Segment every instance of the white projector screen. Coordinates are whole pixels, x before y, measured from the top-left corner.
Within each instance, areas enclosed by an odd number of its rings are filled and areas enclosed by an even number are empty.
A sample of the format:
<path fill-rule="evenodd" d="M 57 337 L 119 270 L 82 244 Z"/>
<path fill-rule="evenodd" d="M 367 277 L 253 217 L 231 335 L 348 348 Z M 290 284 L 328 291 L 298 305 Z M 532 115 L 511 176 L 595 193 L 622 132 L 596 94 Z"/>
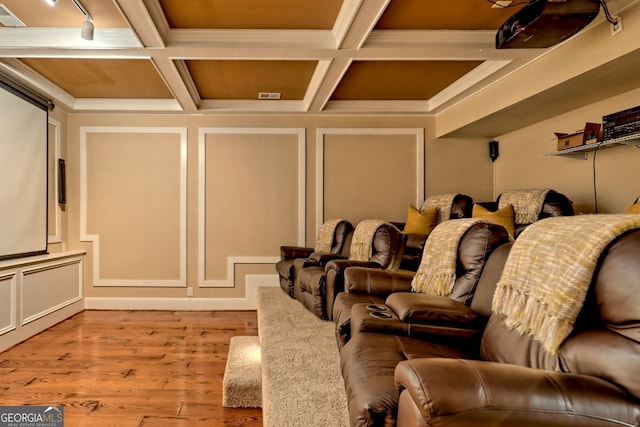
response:
<path fill-rule="evenodd" d="M 47 253 L 47 150 L 48 111 L 45 106 L 3 83 L 0 86 L 0 260 Z"/>

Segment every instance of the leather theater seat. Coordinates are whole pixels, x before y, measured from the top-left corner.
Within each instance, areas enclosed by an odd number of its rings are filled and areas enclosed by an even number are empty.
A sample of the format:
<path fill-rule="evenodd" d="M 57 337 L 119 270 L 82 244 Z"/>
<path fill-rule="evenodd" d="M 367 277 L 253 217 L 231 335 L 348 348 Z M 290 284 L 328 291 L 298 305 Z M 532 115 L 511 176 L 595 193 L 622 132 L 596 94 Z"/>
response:
<path fill-rule="evenodd" d="M 458 228 L 463 231 L 458 244 L 456 259 L 456 277 L 453 289 L 447 298 L 467 306 L 472 302 L 476 286 L 488 257 L 494 249 L 510 240 L 506 230 L 501 226 L 472 219 L 461 219 L 456 221 L 448 221 L 437 226 L 432 233 L 448 236 Z M 336 327 L 336 335 L 339 347 L 343 346 L 349 339 L 351 331 L 351 309 L 354 304 L 383 304 L 390 295 L 401 292 L 406 293 L 408 297 L 415 299 L 423 296 L 417 293 L 412 293 L 412 283 L 416 272 L 398 271 L 393 272 L 371 270 L 356 268 L 350 268 L 345 272 L 344 291 L 338 295 L 333 307 L 333 317 Z"/>
<path fill-rule="evenodd" d="M 294 263 L 296 274 L 294 286 L 294 293 L 303 306 L 322 319 L 331 319 L 334 300 L 337 294 L 343 291 L 344 283 L 343 275 L 346 268 L 353 266 L 365 267 L 369 269 L 397 269 L 402 252 L 403 237 L 400 231 L 390 223 L 376 220 L 363 220 L 357 225 L 352 238 L 349 258 L 339 259 L 333 259 L 325 263 L 321 260 L 317 262 L 310 260 L 299 260 Z M 363 241 L 370 247 L 362 253 L 361 247 Z"/>
<path fill-rule="evenodd" d="M 294 260 L 300 258 L 308 258 L 315 252 L 319 252 L 326 248 L 327 253 L 342 257 L 348 256 L 348 251 L 350 239 L 354 228 L 352 224 L 346 220 L 332 220 L 324 223 L 322 227 L 328 228 L 332 231 L 331 236 L 328 236 L 326 242 L 322 242 L 324 235 L 322 228 L 317 236 L 316 245 L 312 248 L 293 246 L 280 246 L 280 255 L 281 259 L 276 264 L 276 270 L 278 274 L 280 286 L 287 295 L 294 298 Z"/>

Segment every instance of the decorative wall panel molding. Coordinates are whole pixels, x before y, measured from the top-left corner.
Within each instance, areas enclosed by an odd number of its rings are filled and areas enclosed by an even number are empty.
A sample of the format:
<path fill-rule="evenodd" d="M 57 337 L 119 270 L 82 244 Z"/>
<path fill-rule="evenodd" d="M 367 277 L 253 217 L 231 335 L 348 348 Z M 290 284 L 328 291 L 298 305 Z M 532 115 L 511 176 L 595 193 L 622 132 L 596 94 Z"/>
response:
<path fill-rule="evenodd" d="M 61 219 L 62 215 L 62 210 L 58 196 L 59 196 L 58 188 L 60 184 L 59 179 L 58 159 L 61 159 L 61 123 L 50 117 L 48 118 L 49 130 L 49 152 L 48 156 L 49 178 L 48 199 L 49 208 L 48 231 L 48 243 L 62 243 Z M 53 132 L 50 131 L 53 127 Z"/>
<path fill-rule="evenodd" d="M 45 255 L 8 260 L 0 262 L 0 352 L 9 348 L 83 310 L 84 306 L 83 296 L 84 260 L 85 253 L 81 251 L 69 251 Z"/>
<path fill-rule="evenodd" d="M 226 128 L 201 128 L 199 132 L 199 168 L 198 283 L 200 287 L 214 287 L 227 288 L 236 286 L 236 264 L 273 264 L 279 260 L 278 249 L 284 240 L 282 233 L 295 234 L 297 242 L 290 242 L 303 246 L 305 241 L 306 157 L 305 128 Z M 267 217 L 272 225 L 282 222 L 278 215 L 279 204 L 287 203 L 292 207 L 284 212 L 292 217 L 295 230 L 291 230 L 291 221 L 287 221 L 277 230 L 275 226 L 256 229 Z M 208 264 L 217 263 L 215 271 L 208 271 Z M 216 199 L 216 193 L 226 192 L 224 198 Z M 222 278 L 211 278 L 221 273 L 226 275 Z M 237 241 L 247 241 L 245 245 L 238 246 Z M 227 165 L 233 165 L 234 170 L 226 170 Z M 252 181 L 246 181 L 250 174 Z"/>
<path fill-rule="evenodd" d="M 414 188 L 412 199 L 406 200 L 406 204 L 413 203 L 419 207 L 424 199 L 424 182 L 425 178 L 424 159 L 425 148 L 423 128 L 318 128 L 317 133 L 316 158 L 316 234 L 324 221 L 332 218 L 325 218 L 325 210 L 328 196 L 333 198 L 334 194 L 329 194 L 325 184 L 327 177 L 324 170 L 349 170 L 349 177 L 355 181 L 366 172 L 371 172 L 376 175 L 372 181 L 354 190 L 352 198 L 360 204 L 351 206 L 360 206 L 369 202 L 371 207 L 384 205 L 386 197 L 384 193 L 375 192 L 373 196 L 374 200 L 362 200 L 366 196 L 358 190 L 374 190 L 382 184 L 391 184 L 404 188 Z M 357 141 L 370 136 L 371 140 L 378 140 L 377 151 L 372 147 L 376 144 L 370 144 L 369 149 L 359 151 L 356 158 L 346 154 L 340 157 L 350 163 L 345 167 L 338 167 L 332 164 L 328 164 L 326 153 L 329 138 L 340 138 L 338 150 L 343 150 L 348 142 L 368 144 L 369 141 Z M 405 168 L 398 168 L 393 156 L 398 151 L 397 146 L 398 141 L 404 141 L 408 137 L 413 139 L 413 148 Z M 394 170 L 412 171 L 416 181 L 407 181 L 397 182 L 395 177 L 388 174 Z M 384 164 L 393 163 L 387 167 L 376 168 L 376 165 Z M 347 179 L 341 183 L 345 187 L 352 183 Z M 345 203 L 345 212 L 350 209 Z M 386 220 L 390 218 L 380 218 Z"/>
<path fill-rule="evenodd" d="M 187 129 L 182 127 L 80 127 L 80 240 L 92 243 L 93 286 L 142 287 L 187 287 L 186 213 L 187 199 Z M 107 231 L 97 232 L 91 229 L 97 217 L 112 219 Z M 136 203 L 137 207 L 128 209 L 127 203 Z M 153 229 L 154 221 L 159 222 L 160 227 Z M 123 153 L 117 150 L 139 150 Z M 131 152 L 139 157 L 130 159 Z M 173 221 L 168 225 L 161 221 Z"/>
<path fill-rule="evenodd" d="M 21 280 L 21 325 L 23 326 L 69 305 L 82 300 L 83 292 L 82 286 L 83 264 L 83 258 L 75 258 L 68 260 L 60 261 L 23 269 Z"/>
<path fill-rule="evenodd" d="M 16 272 L 0 272 L 0 336 L 16 329 L 16 293 L 17 279 Z"/>
<path fill-rule="evenodd" d="M 262 287 L 275 287 L 279 286 L 277 275 L 268 275 L 250 274 L 245 276 L 246 284 L 245 297 L 229 298 L 195 298 L 191 297 L 181 298 L 109 298 L 105 297 L 95 298 L 89 297 L 85 299 L 85 309 L 108 310 L 227 310 L 255 310 L 257 306 L 257 288 Z"/>

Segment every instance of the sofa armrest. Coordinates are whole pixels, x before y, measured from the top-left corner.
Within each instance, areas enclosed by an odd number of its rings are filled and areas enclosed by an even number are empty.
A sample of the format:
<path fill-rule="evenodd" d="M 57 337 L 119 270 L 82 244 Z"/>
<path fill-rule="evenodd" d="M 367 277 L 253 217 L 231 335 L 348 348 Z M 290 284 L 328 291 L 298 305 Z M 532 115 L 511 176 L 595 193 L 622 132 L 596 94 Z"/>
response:
<path fill-rule="evenodd" d="M 321 252 L 313 252 L 308 258 L 311 260 L 316 262 L 322 265 L 326 265 L 328 262 L 339 259 L 345 259 L 344 257 L 338 254 L 327 253 Z"/>
<path fill-rule="evenodd" d="M 434 325 L 444 325 L 454 327 L 474 327 L 480 323 L 480 318 L 477 313 L 468 306 L 460 302 L 451 299 L 445 296 L 440 296 L 417 293 L 402 292 L 392 294 L 386 299 L 385 304 L 398 315 L 399 320 L 409 323 L 418 323 Z"/>
<path fill-rule="evenodd" d="M 395 292 L 409 292 L 411 289 L 411 283 L 414 276 L 415 272 L 399 270 L 395 271 L 355 267 L 350 267 L 345 272 L 344 292 L 353 293 L 362 293 L 371 295 L 386 296 Z"/>
<path fill-rule="evenodd" d="M 437 323 L 419 323 L 403 321 L 398 316 L 388 305 L 379 304 L 357 303 L 352 306 L 350 311 L 349 336 L 354 336 L 361 333 L 379 333 L 411 337 L 444 344 L 454 347 L 468 349 L 467 354 L 475 354 L 483 328 L 478 324 L 474 324 L 455 322 L 445 322 L 441 320 Z"/>
<path fill-rule="evenodd" d="M 594 420 L 608 420 L 613 425 L 636 425 L 640 416 L 640 407 L 635 399 L 613 384 L 596 377 L 541 370 L 502 363 L 444 358 L 403 360 L 396 366 L 394 380 L 400 393 L 397 426 L 439 425 L 445 422 L 449 426 L 465 426 L 486 427 L 498 425 L 506 427 L 537 426 L 594 425 Z"/>
<path fill-rule="evenodd" d="M 312 248 L 293 246 L 280 246 L 280 255 L 282 260 L 289 259 L 300 258 L 304 258 L 308 257 L 312 254 L 314 249 Z"/>
<path fill-rule="evenodd" d="M 369 261 L 358 261 L 346 259 L 336 259 L 328 262 L 325 266 L 325 271 L 334 270 L 338 274 L 343 274 L 347 268 L 354 267 L 360 267 L 368 269 L 379 269 L 383 268 L 378 263 Z"/>

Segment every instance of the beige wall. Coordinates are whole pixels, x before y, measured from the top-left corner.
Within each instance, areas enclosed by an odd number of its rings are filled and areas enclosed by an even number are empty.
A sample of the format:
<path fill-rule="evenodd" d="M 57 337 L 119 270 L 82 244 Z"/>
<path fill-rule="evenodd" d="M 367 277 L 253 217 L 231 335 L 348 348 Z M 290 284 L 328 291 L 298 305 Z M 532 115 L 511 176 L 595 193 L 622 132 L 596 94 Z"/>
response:
<path fill-rule="evenodd" d="M 369 216 L 403 221 L 408 203 L 418 203 L 427 195 L 461 191 L 479 201 L 493 200 L 502 191 L 518 188 L 551 187 L 570 196 L 579 212 L 593 212 L 593 153 L 581 158 L 544 156 L 556 150 L 555 131 L 570 132 L 580 128 L 588 121 L 600 122 L 602 115 L 637 105 L 639 89 L 499 137 L 500 156 L 494 164 L 489 159 L 486 139 L 435 139 L 434 118 L 415 117 L 245 116 L 112 115 L 74 114 L 58 117 L 63 137 L 60 151 L 67 159 L 68 204 L 61 213 L 62 224 L 61 242 L 52 246 L 86 250 L 85 296 L 93 300 L 111 301 L 114 308 L 123 300 L 149 300 L 152 308 L 159 300 L 185 300 L 188 286 L 193 288 L 196 300 L 219 301 L 222 307 L 234 308 L 233 301 L 243 297 L 250 277 L 273 277 L 280 244 L 312 244 L 323 220 L 340 216 L 356 222 Z M 637 167 L 640 153 L 636 147 L 622 146 L 598 151 L 596 161 L 599 212 L 619 212 L 639 195 Z"/>
<path fill-rule="evenodd" d="M 555 152 L 557 148 L 555 132 L 570 133 L 584 128 L 586 122 L 601 123 L 602 116 L 639 105 L 640 89 L 639 89 L 582 108 L 499 137 L 500 156 L 496 163 L 495 177 L 496 183 L 496 194 L 509 189 L 537 187 L 549 187 L 566 194 L 573 201 L 576 211 L 583 213 L 591 213 L 595 212 L 594 175 L 595 168 L 598 205 L 598 213 L 619 213 L 640 195 L 640 150 L 633 146 L 620 146 L 598 150 L 594 157 L 593 152 L 576 156 L 545 156 L 545 154 Z"/>
<path fill-rule="evenodd" d="M 339 216 L 356 222 L 367 217 L 403 221 L 408 203 L 420 204 L 426 195 L 457 191 L 481 200 L 492 197 L 492 168 L 485 141 L 451 140 L 436 141 L 433 136 L 433 119 L 424 117 L 236 116 L 121 115 L 71 114 L 62 121 L 66 138 L 63 145 L 67 163 L 67 200 L 65 218 L 69 225 L 62 239 L 69 249 L 86 250 L 85 277 L 85 297 L 93 301 L 109 301 L 104 307 L 127 307 L 126 300 L 147 301 L 152 309 L 159 299 L 187 301 L 187 288 L 194 288 L 194 301 L 213 300 L 234 309 L 233 301 L 244 298 L 248 279 L 269 277 L 275 283 L 274 263 L 279 257 L 279 245 L 313 244 L 321 221 Z"/>

